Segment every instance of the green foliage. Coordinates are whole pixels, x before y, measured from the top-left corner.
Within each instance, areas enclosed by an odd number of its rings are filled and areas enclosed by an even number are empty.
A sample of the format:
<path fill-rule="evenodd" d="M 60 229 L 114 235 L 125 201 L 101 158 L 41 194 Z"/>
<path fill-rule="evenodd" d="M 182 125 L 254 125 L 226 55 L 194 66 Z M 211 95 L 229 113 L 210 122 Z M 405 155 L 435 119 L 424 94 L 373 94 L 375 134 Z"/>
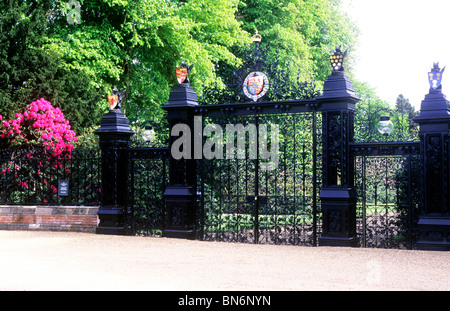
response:
<path fill-rule="evenodd" d="M 390 106 L 388 103 L 380 99 L 373 88 L 366 83 L 355 81 L 353 83 L 356 94 L 362 100 L 356 104 L 355 121 L 355 142 L 385 141 L 387 139 L 393 141 L 405 141 L 418 140 L 418 129 L 416 124 L 412 120 L 416 114 L 413 107 L 410 105 L 409 100 L 402 95 L 399 96 L 395 107 Z M 384 137 L 378 132 L 377 127 L 380 117 L 385 115 L 389 116 L 394 125 L 394 131 L 390 134 L 388 138 Z"/>
<path fill-rule="evenodd" d="M 78 149 L 99 149 L 99 137 L 94 132 L 98 127 L 99 126 L 95 126 L 91 127 L 87 127 L 77 132 L 78 141 L 74 144 L 75 148 Z"/>
<path fill-rule="evenodd" d="M 73 124 L 75 130 L 98 123 L 104 111 L 100 107 L 102 93 L 94 86 L 86 75 L 78 70 L 66 66 L 58 54 L 43 48 L 44 42 L 49 29 L 48 14 L 52 4 L 47 1 L 36 1 L 32 3 L 18 0 L 0 4 L 0 113 L 7 118 L 12 118 L 16 112 L 20 111 L 29 103 L 40 98 L 45 98 L 51 101 L 55 107 L 59 107 Z"/>
<path fill-rule="evenodd" d="M 31 101 L 44 97 L 61 109 L 77 131 L 97 125 L 107 106 L 106 96 L 114 86 L 127 90 L 123 103 L 124 110 L 131 122 L 143 122 L 148 120 L 158 123 L 166 116 L 161 107 L 166 103 L 170 91 L 176 82 L 175 69 L 183 59 L 194 66 L 190 76 L 191 84 L 201 97 L 204 89 L 228 79 L 227 72 L 215 69 L 239 67 L 246 52 L 244 46 L 250 44 L 250 37 L 258 30 L 263 36 L 263 42 L 271 42 L 266 56 L 276 67 L 272 71 L 278 80 L 295 84 L 306 81 L 323 81 L 329 73 L 328 55 L 335 45 L 353 46 L 357 33 L 351 21 L 340 10 L 338 0 L 304 0 L 263 1 L 259 0 L 191 0 L 187 1 L 169 0 L 79 0 L 81 23 L 69 23 L 68 18 L 71 13 L 65 0 L 38 0 L 33 2 L 14 0 L 0 4 L 0 113 L 8 118 Z"/>
<path fill-rule="evenodd" d="M 206 81 L 210 83 L 215 80 L 214 63 L 220 61 L 235 63 L 240 61 L 228 50 L 234 45 L 239 44 L 249 39 L 234 17 L 238 0 L 215 1 L 209 0 L 187 1 L 189 2 L 150 0 L 128 1 L 86 1 L 81 1 L 81 14 L 82 20 L 80 24 L 68 25 L 59 13 L 54 15 L 51 31 L 46 41 L 46 47 L 52 50 L 61 57 L 68 68 L 79 70 L 88 76 L 96 86 L 107 92 L 114 86 L 127 91 L 123 104 L 124 109 L 131 121 L 160 120 L 165 115 L 160 107 L 166 103 L 170 90 L 176 81 L 175 76 L 175 69 L 183 59 L 195 64 L 191 79 L 193 87 L 201 93 L 201 87 L 197 81 Z"/>
<path fill-rule="evenodd" d="M 169 145 L 169 125 L 167 119 L 163 118 L 158 122 L 152 122 L 148 121 L 142 122 L 134 122 L 131 127 L 136 134 L 132 136 L 132 145 L 138 147 L 143 147 L 141 146 L 150 147 L 165 147 Z M 144 131 L 147 127 L 153 131 L 153 139 L 146 141 L 144 138 Z"/>
<path fill-rule="evenodd" d="M 257 31 L 262 35 L 264 42 L 270 42 L 272 48 L 270 55 L 278 55 L 283 61 L 284 65 L 283 69 L 290 70 L 301 74 L 301 80 L 305 81 L 310 79 L 324 81 L 329 74 L 329 63 L 328 56 L 336 45 L 354 48 L 357 33 L 357 29 L 345 13 L 341 11 L 339 6 L 340 2 L 335 0 L 254 0 L 241 0 L 239 6 L 238 19 L 243 21 L 243 29 L 253 34 Z"/>

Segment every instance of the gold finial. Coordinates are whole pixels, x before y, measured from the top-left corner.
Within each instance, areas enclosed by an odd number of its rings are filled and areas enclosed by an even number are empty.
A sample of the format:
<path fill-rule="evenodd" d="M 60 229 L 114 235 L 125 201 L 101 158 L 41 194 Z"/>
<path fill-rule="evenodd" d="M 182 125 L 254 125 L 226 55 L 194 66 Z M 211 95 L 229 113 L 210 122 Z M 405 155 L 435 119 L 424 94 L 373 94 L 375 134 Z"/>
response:
<path fill-rule="evenodd" d="M 252 38 L 253 42 L 258 43 L 260 43 L 262 38 L 263 37 L 259 34 L 258 33 L 257 29 L 255 35 L 252 36 Z"/>

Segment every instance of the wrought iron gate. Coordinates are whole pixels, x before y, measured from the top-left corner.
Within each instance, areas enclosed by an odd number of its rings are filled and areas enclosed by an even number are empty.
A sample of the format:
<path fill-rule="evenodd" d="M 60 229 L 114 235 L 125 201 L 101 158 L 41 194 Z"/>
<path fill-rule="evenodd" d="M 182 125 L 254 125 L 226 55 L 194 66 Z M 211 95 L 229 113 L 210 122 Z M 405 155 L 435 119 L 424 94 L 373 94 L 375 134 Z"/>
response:
<path fill-rule="evenodd" d="M 127 150 L 128 156 L 128 167 L 129 173 L 128 188 L 128 197 L 127 228 L 128 234 L 135 235 L 160 235 L 164 226 L 165 210 L 163 194 L 168 180 L 168 166 L 169 152 L 167 148 L 132 148 Z"/>
<path fill-rule="evenodd" d="M 176 158 L 165 149 L 152 155 L 146 150 L 129 149 L 129 137 L 133 134 L 121 112 L 112 110 L 104 118 L 99 132 L 102 151 L 102 180 L 106 190 L 102 193 L 103 205 L 99 212 L 101 232 L 112 234 L 123 233 L 123 205 L 128 206 L 127 213 L 131 220 L 127 228 L 135 234 L 150 234 L 161 231 L 164 236 L 255 243 L 411 248 L 426 249 L 450 249 L 448 235 L 450 220 L 448 216 L 449 184 L 448 145 L 448 103 L 439 90 L 431 90 L 422 104 L 426 109 L 413 120 L 420 125 L 420 141 L 396 142 L 354 142 L 354 120 L 355 104 L 359 101 L 350 82 L 341 69 L 333 69 L 332 75 L 325 81 L 323 93 L 315 99 L 218 105 L 198 105 L 196 94 L 188 84 L 178 84 L 170 94 L 168 104 L 164 106 L 171 131 L 179 124 L 194 128 L 194 134 L 178 134 L 186 156 Z M 278 146 L 276 164 L 272 169 L 262 168 L 268 159 L 260 147 L 272 148 Z M 236 124 L 244 132 L 242 157 L 236 156 L 235 141 Z M 217 146 L 230 140 L 233 152 L 229 158 Z M 118 191 L 125 182 L 130 192 L 126 203 Z M 200 136 L 200 148 L 192 153 L 185 150 L 190 148 L 192 139 L 197 142 Z M 268 134 L 272 127 L 278 128 L 278 144 Z M 196 117 L 201 118 L 200 133 L 195 132 Z M 435 110 L 446 118 L 434 119 Z M 210 148 L 209 158 L 199 154 Z M 116 174 L 108 174 L 108 167 L 114 167 Z M 265 133 L 266 142 L 260 141 L 261 134 Z M 438 188 L 438 196 L 433 196 L 433 188 Z M 170 144 L 172 150 L 175 140 L 172 136 Z M 128 176 L 130 180 L 124 182 L 121 176 Z M 120 126 L 111 126 L 111 119 Z M 151 172 L 147 181 L 144 172 Z M 435 101 L 441 105 L 433 109 Z M 228 133 L 228 125 L 235 130 Z M 253 128 L 253 135 L 245 132 Z M 130 171 L 124 175 L 124 166 Z"/>
<path fill-rule="evenodd" d="M 419 183 L 420 148 L 418 142 L 393 142 L 389 143 L 360 143 L 352 145 L 352 152 L 355 159 L 355 177 L 358 200 L 357 211 L 357 228 L 360 246 L 366 247 L 414 249 L 417 239 L 417 224 L 420 200 Z"/>
<path fill-rule="evenodd" d="M 252 243 L 305 245 L 317 245 L 317 237 L 320 232 L 320 206 L 317 200 L 321 177 L 321 164 L 320 131 L 317 126 L 317 119 L 321 117 L 315 110 L 315 101 L 296 101 L 294 102 L 246 104 L 234 107 L 220 105 L 203 107 L 197 111 L 202 116 L 203 127 L 207 124 L 214 124 L 225 130 L 228 125 L 242 124 L 243 128 L 266 126 L 268 133 L 274 125 L 279 127 L 279 156 L 276 164 L 270 171 L 261 167 L 268 162 L 259 153 L 252 159 L 250 155 L 252 147 L 259 151 L 261 136 L 257 139 L 246 136 L 245 155 L 242 160 L 236 157 L 219 159 L 203 159 L 198 163 L 199 215 L 200 237 L 205 240 L 230 241 Z M 227 132 L 222 136 L 224 141 L 231 138 L 234 144 L 234 135 Z M 273 136 L 266 147 L 274 148 Z M 211 137 L 204 137 L 204 143 Z"/>

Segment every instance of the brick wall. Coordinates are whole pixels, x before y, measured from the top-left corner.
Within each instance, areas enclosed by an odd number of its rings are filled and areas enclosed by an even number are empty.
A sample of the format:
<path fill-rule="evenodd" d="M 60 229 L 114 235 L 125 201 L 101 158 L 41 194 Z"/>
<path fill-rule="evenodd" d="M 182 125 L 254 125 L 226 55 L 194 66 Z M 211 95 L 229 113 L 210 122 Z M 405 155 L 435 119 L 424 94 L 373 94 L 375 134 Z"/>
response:
<path fill-rule="evenodd" d="M 0 206 L 0 230 L 37 230 L 60 231 L 69 231 L 94 232 L 98 224 L 98 207 L 90 207 L 52 206 Z"/>

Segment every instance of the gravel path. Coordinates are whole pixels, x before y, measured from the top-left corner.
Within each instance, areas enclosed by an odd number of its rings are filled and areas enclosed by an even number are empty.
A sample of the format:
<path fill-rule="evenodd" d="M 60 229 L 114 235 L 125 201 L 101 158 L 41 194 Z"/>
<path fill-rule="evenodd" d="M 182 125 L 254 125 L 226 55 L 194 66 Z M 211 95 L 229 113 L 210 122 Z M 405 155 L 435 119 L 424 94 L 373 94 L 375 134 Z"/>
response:
<path fill-rule="evenodd" d="M 12 231 L 0 231 L 0 290 L 86 290 L 90 291 L 107 290 L 219 291 L 264 290 L 274 291 L 345 290 L 413 290 L 450 291 L 450 252 L 438 252 L 350 248 L 283 246 L 208 242 L 161 238 L 110 236 L 81 233 Z"/>

